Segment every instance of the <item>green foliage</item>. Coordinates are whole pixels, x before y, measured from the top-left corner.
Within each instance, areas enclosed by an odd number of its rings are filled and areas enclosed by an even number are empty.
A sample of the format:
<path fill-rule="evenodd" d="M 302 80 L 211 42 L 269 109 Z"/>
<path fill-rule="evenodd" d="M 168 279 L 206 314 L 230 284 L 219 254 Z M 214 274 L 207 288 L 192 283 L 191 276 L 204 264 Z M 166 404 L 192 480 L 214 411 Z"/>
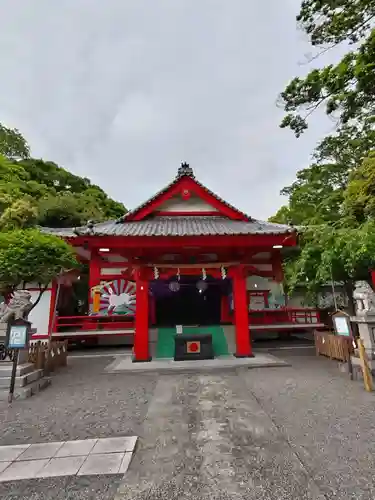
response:
<path fill-rule="evenodd" d="M 305 285 L 312 297 L 324 283 L 334 280 L 349 283 L 356 279 L 369 279 L 369 269 L 375 265 L 375 196 L 375 155 L 368 150 L 375 147 L 374 134 L 371 130 L 364 133 L 354 127 L 348 128 L 343 133 L 325 138 L 317 147 L 313 158 L 324 163 L 314 163 L 309 167 L 298 172 L 296 181 L 290 186 L 285 188 L 282 193 L 288 196 L 288 205 L 281 208 L 271 220 L 287 224 L 291 222 L 300 227 L 300 248 L 287 257 L 285 265 L 285 275 L 288 289 L 291 291 L 301 284 Z"/>
<path fill-rule="evenodd" d="M 301 249 L 297 259 L 292 258 L 285 264 L 289 290 L 292 290 L 303 282 L 307 288 L 311 293 L 316 293 L 320 286 L 332 280 L 348 283 L 358 279 L 369 280 L 369 270 L 375 266 L 375 224 L 373 220 L 358 227 L 351 227 L 344 225 L 331 225 L 311 226 L 302 231 L 301 238 Z"/>
<path fill-rule="evenodd" d="M 345 41 L 352 43 L 356 43 L 366 35 L 373 24 L 372 22 L 375 15 L 375 0 L 303 0 L 301 6 L 300 12 L 296 19 L 307 34 L 308 34 L 313 45 L 336 44 Z"/>
<path fill-rule="evenodd" d="M 17 129 L 12 129 L 8 128 L 1 124 L 0 125 L 0 154 L 4 156 L 9 159 L 21 159 L 28 158 L 30 151 L 29 147 L 27 143 L 23 137 Z"/>
<path fill-rule="evenodd" d="M 38 206 L 38 224 L 42 226 L 55 228 L 62 227 L 74 227 L 83 225 L 89 220 L 101 220 L 102 216 L 98 206 L 93 199 L 91 203 L 87 200 L 87 195 L 80 195 L 69 192 L 61 193 L 61 192 L 54 196 L 48 195 L 40 200 Z"/>
<path fill-rule="evenodd" d="M 270 219 L 274 222 L 285 223 L 291 223 L 295 225 L 318 224 L 337 221 L 344 217 L 343 206 L 345 193 L 350 175 L 354 172 L 371 150 L 375 148 L 375 131 L 370 128 L 360 128 L 356 126 L 346 126 L 340 133 L 324 138 L 318 145 L 313 155 L 314 163 L 308 167 L 297 172 L 295 182 L 280 192 L 288 197 L 288 205 L 282 208 Z"/>
<path fill-rule="evenodd" d="M 26 143 L 17 131 L 11 131 L 5 136 L 4 141 L 8 141 L 6 147 L 1 148 L 1 133 L 2 129 L 0 124 L 0 151 L 4 151 L 8 157 L 0 154 L 0 230 L 6 230 L 17 227 L 24 228 L 37 224 L 42 226 L 59 227 L 69 227 L 83 225 L 89 220 L 97 222 L 120 217 L 126 213 L 125 207 L 120 203 L 109 198 L 101 188 L 90 183 L 89 179 L 80 177 L 73 174 L 53 163 L 27 157 L 26 150 L 22 154 L 21 147 L 22 140 Z M 20 150 L 18 155 L 12 155 L 23 159 L 12 161 L 10 151 L 16 152 L 16 144 Z"/>
<path fill-rule="evenodd" d="M 31 200 L 25 197 L 18 200 L 12 203 L 6 208 L 3 211 L 0 216 L 0 229 L 4 231 L 8 231 L 13 229 L 30 227 L 35 224 L 37 220 L 38 212 L 36 207 Z"/>
<path fill-rule="evenodd" d="M 0 233 L 0 287 L 13 289 L 25 282 L 35 282 L 40 284 L 40 286 L 45 286 L 63 270 L 70 270 L 78 265 L 75 257 L 73 248 L 61 239 L 47 234 L 42 233 L 36 229 L 31 229 L 23 230 L 20 229 L 12 231 Z"/>
<path fill-rule="evenodd" d="M 359 168 L 352 172 L 345 194 L 344 206 L 345 214 L 351 219 L 360 224 L 365 222 L 368 220 L 375 220 L 375 152 L 372 152 L 363 162 Z"/>
<path fill-rule="evenodd" d="M 314 69 L 304 78 L 297 77 L 292 80 L 281 94 L 281 101 L 284 109 L 287 113 L 281 124 L 281 128 L 290 127 L 298 138 L 308 127 L 307 119 L 319 106 L 324 106 L 327 114 L 335 118 L 338 129 L 345 124 L 359 122 L 363 124 L 372 123 L 375 109 L 375 90 L 374 81 L 375 59 L 375 29 L 371 29 L 375 12 L 375 0 L 369 0 L 318 0 L 304 0 L 297 18 L 305 32 L 308 34 L 313 45 L 330 44 L 336 44 L 343 41 L 356 42 L 361 41 L 360 45 L 346 54 L 337 65 L 329 65 L 320 69 Z"/>
<path fill-rule="evenodd" d="M 375 0 L 302 0 L 301 7 L 297 20 L 313 45 L 323 47 L 324 51 L 342 42 L 348 43 L 350 47 L 348 52 L 338 63 L 314 69 L 303 78 L 297 77 L 292 80 L 281 94 L 282 104 L 286 114 L 281 124 L 282 128 L 289 127 L 298 138 L 308 127 L 308 117 L 321 106 L 335 122 L 336 134 L 324 138 L 314 152 L 312 165 L 298 172 L 296 181 L 281 192 L 288 197 L 288 204 L 280 209 L 272 219 L 277 222 L 291 221 L 300 226 L 300 248 L 288 256 L 285 266 L 285 273 L 290 291 L 300 284 L 305 284 L 313 295 L 323 283 L 333 280 L 351 285 L 354 280 L 369 279 L 369 269 L 375 267 L 375 157 L 372 152 L 375 148 L 375 87 L 374 83 L 375 65 Z"/>

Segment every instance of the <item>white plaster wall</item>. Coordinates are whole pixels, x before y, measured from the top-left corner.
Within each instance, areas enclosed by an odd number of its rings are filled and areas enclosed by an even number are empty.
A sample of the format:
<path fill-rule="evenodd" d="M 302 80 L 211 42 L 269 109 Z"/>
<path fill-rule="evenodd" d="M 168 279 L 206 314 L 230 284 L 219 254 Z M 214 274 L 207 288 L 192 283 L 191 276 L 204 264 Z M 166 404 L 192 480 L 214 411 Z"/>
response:
<path fill-rule="evenodd" d="M 252 275 L 247 278 L 247 290 L 251 290 L 255 291 L 260 290 L 270 290 L 269 301 L 269 308 L 274 308 L 276 304 L 281 305 L 285 305 L 285 297 L 282 284 L 275 281 L 269 278 L 258 276 Z"/>
<path fill-rule="evenodd" d="M 120 255 L 112 254 L 114 255 L 110 255 L 106 256 L 105 257 L 108 262 L 127 262 L 128 259 Z"/>
<path fill-rule="evenodd" d="M 214 207 L 198 197 L 192 196 L 189 200 L 184 200 L 180 197 L 175 197 L 167 201 L 161 205 L 158 209 L 160 211 L 174 212 L 178 212 L 185 211 L 183 212 L 208 211 L 217 211 Z"/>
<path fill-rule="evenodd" d="M 31 328 L 36 330 L 35 334 L 42 335 L 48 335 L 49 318 L 50 313 L 51 293 L 51 289 L 47 290 L 43 293 L 39 302 L 35 308 L 29 313 L 28 319 L 32 324 Z M 20 289 L 28 290 L 31 295 L 31 302 L 35 302 L 39 296 L 38 283 L 28 283 L 24 286 L 17 287 Z M 52 288 L 52 283 L 48 284 L 48 288 Z"/>
<path fill-rule="evenodd" d="M 252 265 L 257 269 L 263 271 L 272 271 L 272 264 L 257 264 L 255 261 Z"/>
<path fill-rule="evenodd" d="M 292 294 L 292 295 L 288 297 L 287 302 L 288 307 L 295 308 L 299 308 L 308 307 L 309 304 L 306 304 L 306 299 L 303 293 L 297 292 Z"/>
<path fill-rule="evenodd" d="M 32 328 L 36 330 L 36 334 L 41 335 L 48 335 L 49 318 L 50 312 L 51 294 L 51 290 L 46 290 L 43 294 L 37 306 L 33 309 L 29 315 L 28 319 L 32 324 Z M 37 299 L 39 295 L 39 291 L 30 291 L 31 297 L 31 301 L 33 302 Z"/>
<path fill-rule="evenodd" d="M 256 261 L 258 259 L 270 259 L 271 254 L 268 252 L 261 252 L 257 254 L 256 253 L 253 257 L 253 260 Z"/>
<path fill-rule="evenodd" d="M 126 267 L 118 268 L 107 268 L 103 267 L 102 269 L 101 267 L 101 276 L 112 275 L 119 275 L 119 277 L 121 277 L 121 273 L 127 269 Z"/>

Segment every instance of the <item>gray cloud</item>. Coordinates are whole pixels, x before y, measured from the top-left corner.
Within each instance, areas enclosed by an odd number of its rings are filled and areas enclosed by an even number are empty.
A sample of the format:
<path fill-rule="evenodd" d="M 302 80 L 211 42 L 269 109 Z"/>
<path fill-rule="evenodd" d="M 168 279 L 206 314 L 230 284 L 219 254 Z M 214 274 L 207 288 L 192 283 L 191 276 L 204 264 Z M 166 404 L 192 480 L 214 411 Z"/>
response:
<path fill-rule="evenodd" d="M 291 77 L 307 71 L 307 67 L 298 65 L 309 48 L 294 24 L 299 2 L 295 0 L 268 0 L 263 2 L 243 0 L 129 0 L 122 2 L 115 0 L 30 0 L 26 2 L 0 0 L 2 27 L 0 34 L 0 53 L 3 77 L 0 82 L 0 121 L 20 129 L 30 142 L 33 155 L 53 160 L 75 173 L 88 177 L 130 208 L 143 201 L 172 179 L 182 159 L 192 165 L 198 178 L 223 197 L 254 217 L 266 218 L 274 213 L 281 204 L 280 189 L 293 180 L 296 171 L 307 164 L 316 140 L 332 126 L 319 116 L 307 135 L 297 141 L 291 133 L 278 128 L 282 113 L 275 105 L 277 95 Z"/>

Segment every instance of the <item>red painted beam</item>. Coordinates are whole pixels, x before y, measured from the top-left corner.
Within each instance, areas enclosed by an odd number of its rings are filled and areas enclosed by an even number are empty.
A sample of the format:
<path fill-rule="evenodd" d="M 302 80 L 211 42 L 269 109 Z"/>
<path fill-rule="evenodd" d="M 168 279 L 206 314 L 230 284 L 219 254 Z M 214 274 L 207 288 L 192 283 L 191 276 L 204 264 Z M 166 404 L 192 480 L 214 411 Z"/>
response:
<path fill-rule="evenodd" d="M 254 235 L 222 236 L 202 236 L 166 237 L 150 237 L 144 236 L 138 237 L 126 236 L 128 237 L 114 236 L 91 236 L 85 237 L 81 236 L 67 240 L 75 246 L 82 246 L 85 242 L 89 247 L 98 249 L 102 247 L 107 247 L 113 249 L 143 249 L 150 248 L 157 249 L 162 249 L 166 252 L 171 253 L 171 249 L 190 249 L 187 247 L 198 248 L 229 248 L 233 250 L 236 247 L 268 247 L 270 250 L 274 245 L 295 246 L 296 242 L 295 235 Z"/>

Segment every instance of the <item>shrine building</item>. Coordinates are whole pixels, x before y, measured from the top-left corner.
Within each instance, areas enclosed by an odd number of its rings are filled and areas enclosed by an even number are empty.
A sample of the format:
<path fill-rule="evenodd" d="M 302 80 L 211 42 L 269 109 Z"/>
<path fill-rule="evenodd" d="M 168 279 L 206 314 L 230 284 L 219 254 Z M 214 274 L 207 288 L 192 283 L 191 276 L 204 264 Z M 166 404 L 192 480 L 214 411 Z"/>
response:
<path fill-rule="evenodd" d="M 34 339 L 44 338 L 50 334 L 54 337 L 72 339 L 115 338 L 133 345 L 133 361 L 148 361 L 153 358 L 173 357 L 175 331 L 206 333 L 211 335 L 215 356 L 232 354 L 238 357 L 252 357 L 252 333 L 265 331 L 299 331 L 319 326 L 318 312 L 311 308 L 289 308 L 282 287 L 282 249 L 297 245 L 296 229 L 288 226 L 255 220 L 226 202 L 199 182 L 188 164 L 183 163 L 173 181 L 148 200 L 119 219 L 70 229 L 43 229 L 63 238 L 75 248 L 79 260 L 85 265 L 86 274 L 69 279 L 69 272 L 65 279 L 52 283 L 41 302 L 32 312 L 30 319 L 35 325 Z"/>

